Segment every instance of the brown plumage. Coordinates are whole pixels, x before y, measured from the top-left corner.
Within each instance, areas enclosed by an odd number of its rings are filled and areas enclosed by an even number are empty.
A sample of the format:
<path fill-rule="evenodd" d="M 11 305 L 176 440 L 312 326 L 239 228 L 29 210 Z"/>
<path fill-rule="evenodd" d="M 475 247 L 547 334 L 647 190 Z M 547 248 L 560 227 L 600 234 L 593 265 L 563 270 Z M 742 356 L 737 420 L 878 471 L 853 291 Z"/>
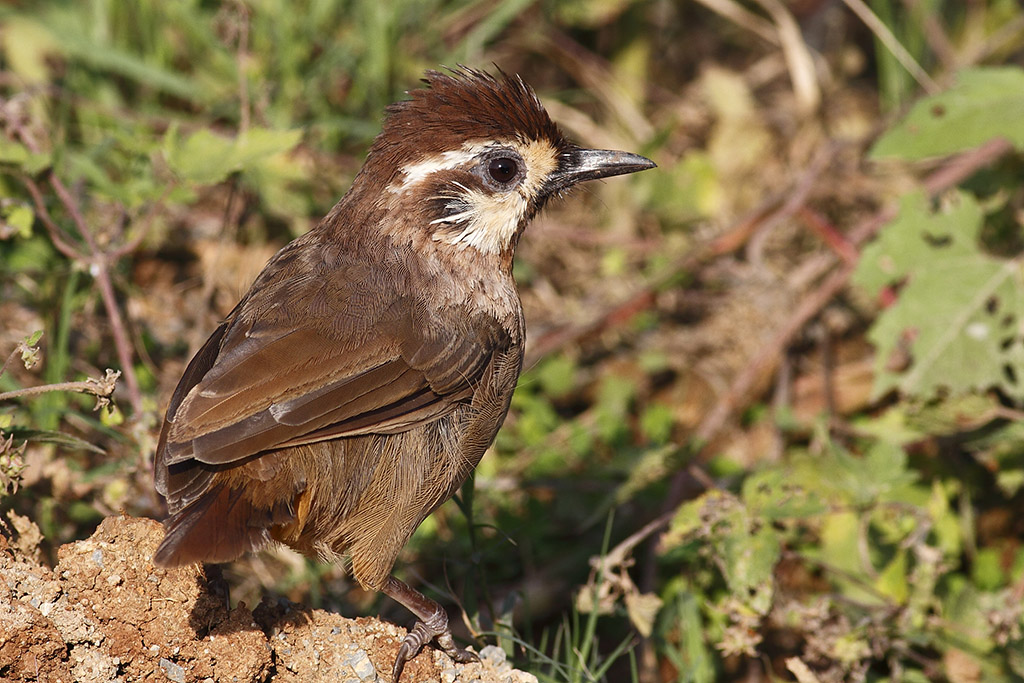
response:
<path fill-rule="evenodd" d="M 231 560 L 274 539 L 323 560 L 350 556 L 353 576 L 364 588 L 383 591 L 403 603 L 421 619 L 402 645 L 392 674 L 397 681 L 405 662 L 433 638 L 452 656 L 463 661 L 473 656 L 455 647 L 442 608 L 389 575 L 398 553 L 424 518 L 456 492 L 491 444 L 505 416 L 521 368 L 525 329 L 519 298 L 511 274 L 512 256 L 522 230 L 547 199 L 580 181 L 642 170 L 654 164 L 630 153 L 578 149 L 563 137 L 531 90 L 517 78 L 463 69 L 447 74 L 427 72 L 426 87 L 388 108 L 385 122 L 350 190 L 314 229 L 286 246 L 268 263 L 251 288 L 190 362 L 171 400 L 156 454 L 156 485 L 169 507 L 165 538 L 153 560 L 163 566 Z"/>

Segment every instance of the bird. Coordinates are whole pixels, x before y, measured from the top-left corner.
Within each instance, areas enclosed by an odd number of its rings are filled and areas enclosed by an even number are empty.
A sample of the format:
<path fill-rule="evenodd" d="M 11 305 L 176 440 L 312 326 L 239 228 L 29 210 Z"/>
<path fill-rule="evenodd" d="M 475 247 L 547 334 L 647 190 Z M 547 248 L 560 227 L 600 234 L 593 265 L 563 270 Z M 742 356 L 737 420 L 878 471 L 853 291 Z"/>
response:
<path fill-rule="evenodd" d="M 276 541 L 319 560 L 344 562 L 362 589 L 382 592 L 406 607 L 418 620 L 401 643 L 391 673 L 397 683 L 406 663 L 433 642 L 459 663 L 477 659 L 472 652 L 456 647 L 444 608 L 390 573 L 399 553 L 421 521 L 458 491 L 494 440 L 508 410 L 524 360 L 525 318 L 511 266 L 523 230 L 546 203 L 584 181 L 637 172 L 657 166 L 645 157 L 627 152 L 584 148 L 569 141 L 522 77 L 461 66 L 426 72 L 422 85 L 386 108 L 381 130 L 347 192 L 316 226 L 278 251 L 188 364 L 170 400 L 154 457 L 155 487 L 166 501 L 168 516 L 153 562 L 162 567 L 228 562 Z"/>

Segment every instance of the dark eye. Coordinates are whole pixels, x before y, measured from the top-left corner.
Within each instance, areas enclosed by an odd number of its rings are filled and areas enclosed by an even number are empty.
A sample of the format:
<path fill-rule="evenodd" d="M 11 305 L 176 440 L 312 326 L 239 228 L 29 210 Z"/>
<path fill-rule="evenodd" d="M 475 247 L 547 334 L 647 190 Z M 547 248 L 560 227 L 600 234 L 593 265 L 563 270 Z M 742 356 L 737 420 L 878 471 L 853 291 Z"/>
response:
<path fill-rule="evenodd" d="M 516 175 L 518 168 L 516 161 L 510 158 L 504 157 L 501 157 L 490 160 L 488 167 L 488 173 L 494 180 L 500 183 L 506 183 L 512 180 Z"/>

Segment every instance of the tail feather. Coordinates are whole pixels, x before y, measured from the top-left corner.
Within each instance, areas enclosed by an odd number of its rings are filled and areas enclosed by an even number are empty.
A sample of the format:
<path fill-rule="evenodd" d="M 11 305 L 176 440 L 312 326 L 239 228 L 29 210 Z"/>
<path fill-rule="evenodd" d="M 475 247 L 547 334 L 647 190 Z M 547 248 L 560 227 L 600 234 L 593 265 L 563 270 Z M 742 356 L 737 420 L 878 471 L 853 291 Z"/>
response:
<path fill-rule="evenodd" d="M 200 562 L 219 563 L 234 560 L 246 552 L 259 550 L 270 541 L 269 527 L 294 521 L 295 515 L 288 505 L 282 504 L 268 510 L 255 508 L 250 499 L 239 490 L 217 485 L 192 503 L 170 516 L 165 522 L 165 537 L 154 554 L 153 561 L 157 566 L 174 567 Z"/>

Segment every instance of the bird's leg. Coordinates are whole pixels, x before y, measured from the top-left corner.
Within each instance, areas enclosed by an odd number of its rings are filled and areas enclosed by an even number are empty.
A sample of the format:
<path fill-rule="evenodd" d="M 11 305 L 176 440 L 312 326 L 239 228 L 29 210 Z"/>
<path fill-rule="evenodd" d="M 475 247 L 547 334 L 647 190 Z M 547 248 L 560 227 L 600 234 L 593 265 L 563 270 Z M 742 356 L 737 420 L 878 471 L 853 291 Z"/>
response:
<path fill-rule="evenodd" d="M 393 683 L 397 683 L 406 662 L 415 657 L 426 644 L 435 639 L 440 647 L 454 660 L 462 663 L 479 660 L 477 655 L 467 650 L 456 647 L 448 622 L 447 614 L 440 605 L 396 578 L 389 576 L 381 591 L 404 606 L 416 616 L 418 620 L 414 627 L 410 630 L 400 646 L 393 669 Z"/>

